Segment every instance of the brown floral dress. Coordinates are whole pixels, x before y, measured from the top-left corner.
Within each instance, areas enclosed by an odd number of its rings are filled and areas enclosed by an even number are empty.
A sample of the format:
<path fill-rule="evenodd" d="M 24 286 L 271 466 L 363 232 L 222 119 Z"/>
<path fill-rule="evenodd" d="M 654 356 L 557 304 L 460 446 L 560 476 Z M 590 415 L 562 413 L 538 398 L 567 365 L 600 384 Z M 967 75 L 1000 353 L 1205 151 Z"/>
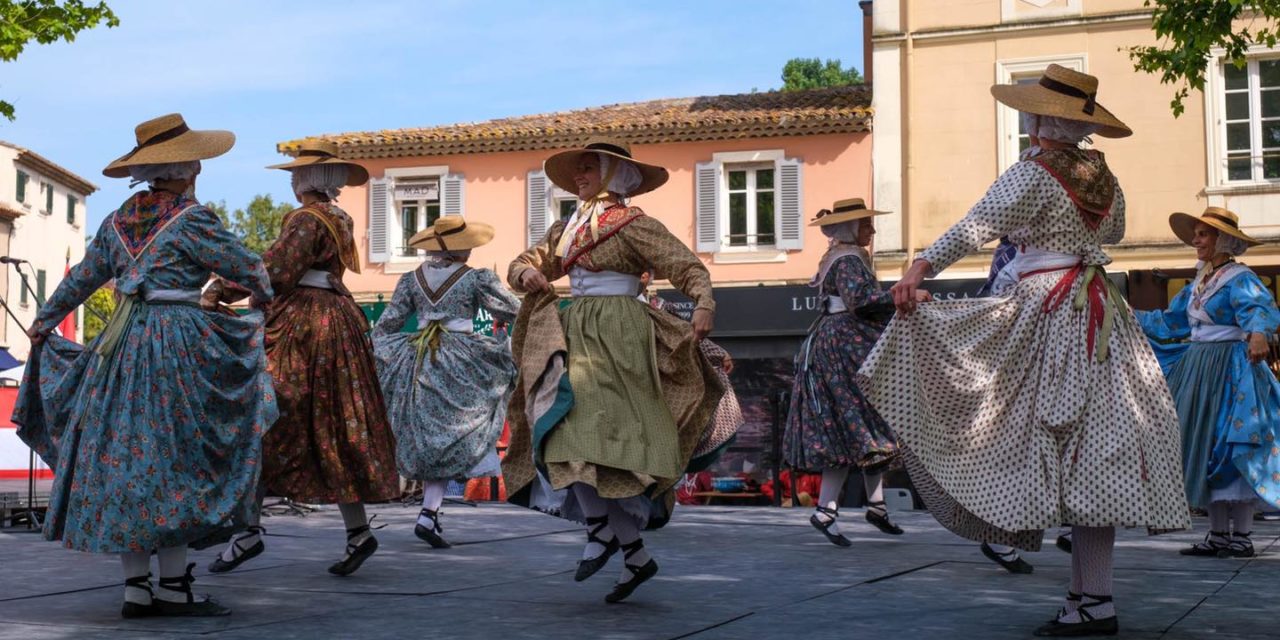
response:
<path fill-rule="evenodd" d="M 367 320 L 341 281 L 347 267 L 358 272 L 350 216 L 333 204 L 319 203 L 286 214 L 279 239 L 262 256 L 277 296 L 266 313 L 266 351 L 281 416 L 264 438 L 263 483 L 270 493 L 309 503 L 379 502 L 392 499 L 400 493 L 394 454 L 394 440 L 375 369 Z M 328 273 L 329 288 L 308 287 L 300 282 L 309 269 Z M 240 295 L 230 287 L 220 297 L 226 302 Z"/>

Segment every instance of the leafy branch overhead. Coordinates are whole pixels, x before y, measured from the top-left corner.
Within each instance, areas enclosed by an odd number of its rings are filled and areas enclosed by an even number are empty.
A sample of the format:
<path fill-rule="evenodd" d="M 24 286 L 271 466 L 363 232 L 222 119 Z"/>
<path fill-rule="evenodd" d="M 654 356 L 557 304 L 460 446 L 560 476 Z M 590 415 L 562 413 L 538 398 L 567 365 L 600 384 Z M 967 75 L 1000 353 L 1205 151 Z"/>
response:
<path fill-rule="evenodd" d="M 228 210 L 224 202 L 205 204 L 220 217 L 226 227 L 235 235 L 242 240 L 249 249 L 260 254 L 270 247 L 279 234 L 283 217 L 295 207 L 287 203 L 275 203 L 270 195 L 256 195 L 244 209 Z"/>
<path fill-rule="evenodd" d="M 105 2 L 99 2 L 95 5 L 87 5 L 81 0 L 0 0 L 0 62 L 13 62 L 22 53 L 28 43 L 48 44 L 60 41 L 73 42 L 79 32 L 104 23 L 109 27 L 119 26 L 119 20 Z M 0 114 L 12 121 L 16 113 L 13 104 L 0 100 Z"/>
<path fill-rule="evenodd" d="M 1185 111 L 1184 102 L 1191 90 L 1204 91 L 1209 56 L 1216 50 L 1223 50 L 1226 62 L 1243 68 L 1248 47 L 1257 44 L 1275 48 L 1280 32 L 1280 0 L 1144 0 L 1144 6 L 1154 8 L 1153 29 L 1160 42 L 1155 46 L 1134 46 L 1127 50 L 1137 70 L 1159 75 L 1162 84 L 1177 85 L 1170 107 L 1176 117 Z"/>

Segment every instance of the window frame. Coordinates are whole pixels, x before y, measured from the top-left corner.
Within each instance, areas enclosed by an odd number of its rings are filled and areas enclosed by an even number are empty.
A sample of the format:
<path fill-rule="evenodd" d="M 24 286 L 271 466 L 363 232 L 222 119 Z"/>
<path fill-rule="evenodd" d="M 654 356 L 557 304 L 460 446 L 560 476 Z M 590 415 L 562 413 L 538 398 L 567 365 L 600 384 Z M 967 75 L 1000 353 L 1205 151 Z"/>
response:
<path fill-rule="evenodd" d="M 76 210 L 78 203 L 78 199 L 73 193 L 67 193 L 67 223 L 73 225 L 77 225 L 78 220 L 76 214 Z"/>
<path fill-rule="evenodd" d="M 781 172 L 782 164 L 789 161 L 783 148 L 758 150 L 713 153 L 708 167 L 718 165 L 719 177 L 716 187 L 716 217 L 719 231 L 715 250 L 711 253 L 713 263 L 720 264 L 755 263 L 786 263 L 789 252 L 802 250 L 778 248 L 782 234 Z M 774 224 L 775 244 L 771 246 L 732 246 L 728 244 L 729 214 L 729 172 L 732 168 L 745 165 L 771 165 L 774 170 Z M 804 197 L 802 187 L 798 197 Z M 697 247 L 697 234 L 695 230 L 695 247 Z"/>
<path fill-rule="evenodd" d="M 28 208 L 31 206 L 26 197 L 27 188 L 30 183 L 31 175 L 17 168 L 16 173 L 15 196 L 16 201 Z"/>
<path fill-rule="evenodd" d="M 40 212 L 45 215 L 50 216 L 53 214 L 55 194 L 54 183 L 47 181 L 43 182 L 43 189 L 45 197 L 45 208 Z"/>
<path fill-rule="evenodd" d="M 1087 53 L 1069 53 L 1057 55 L 1000 60 L 996 64 L 995 84 L 1012 84 L 1016 79 L 1041 74 L 1052 63 L 1087 74 L 1088 62 Z M 1019 146 L 1020 120 L 1017 110 L 997 102 L 997 172 L 1001 174 L 1018 161 L 1020 154 Z"/>
<path fill-rule="evenodd" d="M 411 200 L 400 200 L 394 195 L 397 184 L 423 180 L 436 179 L 438 187 L 437 204 L 443 216 L 443 208 L 445 181 L 449 173 L 449 167 L 445 165 L 388 168 L 383 175 L 389 180 L 387 197 L 389 210 L 388 222 L 388 259 L 386 264 L 413 265 L 421 263 L 425 254 L 422 250 L 415 250 L 412 255 L 407 255 L 401 244 L 404 240 L 404 229 L 402 211 L 403 203 L 425 203 L 429 201 L 419 199 Z"/>
<path fill-rule="evenodd" d="M 777 214 L 779 203 L 778 173 L 776 163 L 768 162 L 754 162 L 750 163 L 724 163 L 721 189 L 724 196 L 725 207 L 721 217 L 722 228 L 727 231 L 731 229 L 732 205 L 732 195 L 737 192 L 746 194 L 746 225 L 745 234 L 747 241 L 742 244 L 733 244 L 733 235 L 727 232 L 722 234 L 720 251 L 725 253 L 748 252 L 770 252 L 778 250 L 777 239 L 780 234 L 780 221 Z M 757 209 L 759 189 L 757 184 L 759 170 L 773 171 L 775 181 L 770 189 L 774 199 L 773 244 L 762 244 L 758 242 L 760 236 L 759 223 L 759 213 Z M 730 174 L 735 171 L 746 171 L 746 186 L 741 190 L 734 190 L 730 183 Z"/>
<path fill-rule="evenodd" d="M 1231 63 L 1225 59 L 1225 50 L 1213 50 L 1209 63 L 1205 89 L 1206 137 L 1210 143 L 1206 145 L 1207 193 L 1227 193 L 1239 190 L 1255 190 L 1280 191 L 1280 178 L 1265 178 L 1261 144 L 1262 124 L 1260 75 L 1257 64 L 1264 60 L 1280 60 L 1280 47 L 1272 49 L 1257 44 L 1246 50 L 1248 87 L 1251 172 L 1250 179 L 1232 180 L 1229 176 L 1227 143 L 1226 80 L 1226 65 Z"/>

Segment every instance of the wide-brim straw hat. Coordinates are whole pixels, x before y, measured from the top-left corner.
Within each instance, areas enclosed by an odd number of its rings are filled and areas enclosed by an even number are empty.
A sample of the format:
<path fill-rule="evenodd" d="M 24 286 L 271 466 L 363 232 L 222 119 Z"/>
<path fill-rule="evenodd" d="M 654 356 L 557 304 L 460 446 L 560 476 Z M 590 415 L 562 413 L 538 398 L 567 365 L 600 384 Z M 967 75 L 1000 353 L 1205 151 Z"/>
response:
<path fill-rule="evenodd" d="M 369 178 L 368 170 L 359 164 L 340 158 L 338 145 L 332 142 L 316 139 L 305 140 L 299 145 L 296 157 L 290 162 L 268 166 L 269 169 L 291 170 L 296 168 L 321 164 L 338 164 L 345 165 L 349 168 L 348 176 L 345 186 L 356 186 L 366 183 Z"/>
<path fill-rule="evenodd" d="M 1169 224 L 1176 236 L 1186 244 L 1191 245 L 1195 235 L 1195 227 L 1197 223 L 1202 223 L 1243 241 L 1250 247 L 1259 245 L 1261 242 L 1249 236 L 1240 230 L 1238 216 L 1234 213 L 1224 208 L 1209 206 L 1199 217 L 1177 211 L 1169 216 Z"/>
<path fill-rule="evenodd" d="M 217 157 L 231 149 L 235 142 L 235 136 L 231 131 L 215 130 L 191 130 L 181 115 L 175 113 L 158 117 L 139 124 L 135 129 L 136 145 L 130 152 L 110 163 L 103 171 L 104 176 L 115 178 L 129 177 L 129 166 L 197 161 Z"/>
<path fill-rule="evenodd" d="M 889 213 L 889 211 L 884 211 L 869 209 L 862 198 L 850 198 L 841 200 L 835 202 L 830 210 L 821 210 L 815 218 L 811 221 L 809 226 L 826 226 Z"/>
<path fill-rule="evenodd" d="M 413 248 L 428 251 L 459 251 L 471 249 L 487 244 L 493 239 L 495 233 L 493 225 L 477 222 L 469 222 L 459 215 L 446 215 L 438 218 L 432 226 L 412 236 L 408 244 Z"/>
<path fill-rule="evenodd" d="M 559 152 L 544 161 L 544 172 L 556 186 L 575 195 L 578 190 L 574 177 L 577 171 L 576 164 L 581 155 L 588 152 L 601 153 L 630 162 L 638 168 L 642 177 L 641 184 L 623 196 L 631 197 L 652 191 L 663 185 L 670 178 L 667 170 L 663 167 L 637 161 L 632 156 L 629 144 L 622 140 L 606 137 L 597 137 L 589 140 L 583 147 Z"/>
<path fill-rule="evenodd" d="M 991 87 L 990 92 L 996 100 L 1018 111 L 1090 123 L 1100 126 L 1097 135 L 1112 138 L 1132 136 L 1132 130 L 1107 109 L 1097 102 L 1098 78 L 1051 63 L 1037 83 L 1023 84 L 996 84 Z"/>

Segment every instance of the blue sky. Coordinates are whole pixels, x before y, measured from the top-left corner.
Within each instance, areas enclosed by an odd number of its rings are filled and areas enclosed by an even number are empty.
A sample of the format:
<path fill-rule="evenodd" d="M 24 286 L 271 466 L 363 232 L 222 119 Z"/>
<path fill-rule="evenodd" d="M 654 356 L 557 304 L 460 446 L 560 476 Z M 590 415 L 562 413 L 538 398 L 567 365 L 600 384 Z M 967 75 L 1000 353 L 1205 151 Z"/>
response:
<path fill-rule="evenodd" d="M 0 139 L 30 148 L 97 184 L 101 190 L 89 198 L 90 232 L 128 195 L 127 181 L 104 178 L 100 169 L 134 145 L 133 128 L 141 120 L 177 110 L 193 128 L 231 129 L 238 137 L 234 150 L 206 163 L 198 187 L 198 197 L 240 208 L 259 192 L 292 202 L 286 174 L 262 168 L 283 158 L 274 151 L 276 142 L 313 134 L 437 125 L 651 99 L 746 92 L 780 87 L 781 66 L 792 57 L 836 58 L 862 71 L 861 14 L 856 0 L 794 0 L 784 3 L 753 0 L 541 1 L 380 1 L 110 0 L 122 25 L 83 32 L 74 43 L 30 47 L 14 62 L 0 65 L 0 97 L 17 107 L 17 122 L 0 121 Z"/>

